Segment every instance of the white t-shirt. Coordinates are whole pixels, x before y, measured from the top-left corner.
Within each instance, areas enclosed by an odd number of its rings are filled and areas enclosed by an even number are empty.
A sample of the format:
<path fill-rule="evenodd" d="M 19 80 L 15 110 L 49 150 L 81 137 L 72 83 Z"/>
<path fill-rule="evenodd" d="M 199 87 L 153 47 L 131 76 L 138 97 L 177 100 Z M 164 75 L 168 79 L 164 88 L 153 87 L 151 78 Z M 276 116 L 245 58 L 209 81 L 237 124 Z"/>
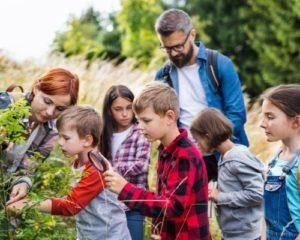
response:
<path fill-rule="evenodd" d="M 115 156 L 115 155 L 117 151 L 121 145 L 122 143 L 126 138 L 129 134 L 133 126 L 130 127 L 124 131 L 122 132 L 117 132 L 113 133 L 112 140 L 112 157 L 114 160 Z"/>
<path fill-rule="evenodd" d="M 177 68 L 179 83 L 179 93 L 180 113 L 179 120 L 182 127 L 189 129 L 191 123 L 193 119 L 200 111 L 204 109 L 208 106 L 203 88 L 198 71 L 199 69 L 199 64 L 195 62 L 195 64 L 182 67 L 183 68 Z"/>
<path fill-rule="evenodd" d="M 278 156 L 277 159 L 275 166 L 270 169 L 270 175 L 273 176 L 281 176 L 283 173 L 283 168 L 287 165 L 288 161 L 280 159 Z"/>

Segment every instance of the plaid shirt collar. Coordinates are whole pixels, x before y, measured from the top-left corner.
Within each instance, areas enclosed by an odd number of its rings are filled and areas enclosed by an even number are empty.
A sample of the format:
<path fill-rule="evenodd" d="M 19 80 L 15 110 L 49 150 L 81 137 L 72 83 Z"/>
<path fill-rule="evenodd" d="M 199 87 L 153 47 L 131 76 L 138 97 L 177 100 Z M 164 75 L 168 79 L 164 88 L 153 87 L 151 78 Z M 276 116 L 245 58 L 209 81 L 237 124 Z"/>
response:
<path fill-rule="evenodd" d="M 134 123 L 130 132 L 126 138 L 130 138 L 135 132 L 139 130 L 138 124 Z"/>
<path fill-rule="evenodd" d="M 178 144 L 182 139 L 187 137 L 188 135 L 187 131 L 185 129 L 181 128 L 179 128 L 179 130 L 180 134 L 166 147 L 164 147 L 162 143 L 159 145 L 158 150 L 160 152 L 160 156 L 162 159 L 166 159 L 173 153 L 176 148 L 178 148 Z"/>

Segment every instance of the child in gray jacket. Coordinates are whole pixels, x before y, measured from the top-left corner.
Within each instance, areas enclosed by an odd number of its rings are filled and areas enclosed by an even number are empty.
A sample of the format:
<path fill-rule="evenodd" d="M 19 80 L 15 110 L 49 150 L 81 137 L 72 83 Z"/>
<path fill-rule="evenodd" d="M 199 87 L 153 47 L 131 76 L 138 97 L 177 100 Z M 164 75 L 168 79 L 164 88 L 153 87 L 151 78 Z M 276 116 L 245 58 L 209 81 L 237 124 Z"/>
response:
<path fill-rule="evenodd" d="M 209 194 L 210 199 L 216 203 L 216 207 L 217 219 L 222 232 L 223 239 L 238 240 L 244 239 L 251 240 L 260 239 L 261 231 L 261 219 L 263 215 L 263 207 L 264 166 L 261 161 L 252 154 L 246 146 L 234 144 L 230 139 L 233 133 L 232 123 L 219 111 L 213 108 L 209 108 L 202 111 L 193 121 L 191 127 L 191 132 L 203 153 L 210 153 L 217 150 L 221 155 L 218 165 L 218 187 L 210 189 Z"/>

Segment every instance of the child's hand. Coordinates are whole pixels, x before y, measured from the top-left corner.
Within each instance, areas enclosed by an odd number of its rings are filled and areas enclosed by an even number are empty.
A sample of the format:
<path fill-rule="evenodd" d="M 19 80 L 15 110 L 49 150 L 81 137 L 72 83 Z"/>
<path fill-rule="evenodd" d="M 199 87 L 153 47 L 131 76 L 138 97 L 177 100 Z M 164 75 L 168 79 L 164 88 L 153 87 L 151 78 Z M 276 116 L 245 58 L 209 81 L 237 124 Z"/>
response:
<path fill-rule="evenodd" d="M 218 196 L 218 190 L 216 188 L 212 188 L 210 189 L 209 190 L 209 199 L 210 199 L 215 202 L 217 202 Z"/>
<path fill-rule="evenodd" d="M 21 183 L 13 186 L 10 196 L 10 200 L 6 203 L 8 205 L 15 202 L 20 200 L 26 197 L 26 196 L 28 192 L 28 185 L 25 183 Z"/>
<path fill-rule="evenodd" d="M 107 188 L 111 191 L 118 194 L 120 193 L 127 183 L 127 181 L 121 176 L 117 173 L 115 172 L 111 169 L 110 169 L 103 173 L 106 187 Z"/>
<path fill-rule="evenodd" d="M 28 199 L 24 198 L 25 199 L 22 199 L 18 201 L 13 203 L 6 206 L 6 208 L 8 215 L 13 216 L 17 216 L 21 214 L 23 208 L 27 205 L 28 205 Z"/>
<path fill-rule="evenodd" d="M 161 240 L 161 237 L 160 236 L 155 234 L 151 234 L 150 236 L 150 240 Z"/>

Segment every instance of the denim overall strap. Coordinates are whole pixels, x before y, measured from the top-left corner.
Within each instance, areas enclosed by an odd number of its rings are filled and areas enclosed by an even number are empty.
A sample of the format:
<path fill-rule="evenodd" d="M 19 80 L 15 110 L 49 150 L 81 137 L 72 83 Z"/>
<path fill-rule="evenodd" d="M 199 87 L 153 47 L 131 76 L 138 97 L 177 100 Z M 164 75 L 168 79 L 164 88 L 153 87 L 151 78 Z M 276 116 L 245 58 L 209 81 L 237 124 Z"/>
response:
<path fill-rule="evenodd" d="M 279 176 L 272 176 L 268 175 L 265 183 L 264 198 L 265 217 L 267 228 L 267 240 L 277 240 L 281 239 L 284 240 L 293 240 L 297 237 L 298 233 L 296 229 L 290 214 L 288 206 L 286 188 L 285 178 L 295 164 L 296 164 L 295 157 L 290 163 L 285 166 L 283 171 L 283 175 Z M 274 167 L 278 158 L 276 157 L 269 165 L 270 168 Z"/>

